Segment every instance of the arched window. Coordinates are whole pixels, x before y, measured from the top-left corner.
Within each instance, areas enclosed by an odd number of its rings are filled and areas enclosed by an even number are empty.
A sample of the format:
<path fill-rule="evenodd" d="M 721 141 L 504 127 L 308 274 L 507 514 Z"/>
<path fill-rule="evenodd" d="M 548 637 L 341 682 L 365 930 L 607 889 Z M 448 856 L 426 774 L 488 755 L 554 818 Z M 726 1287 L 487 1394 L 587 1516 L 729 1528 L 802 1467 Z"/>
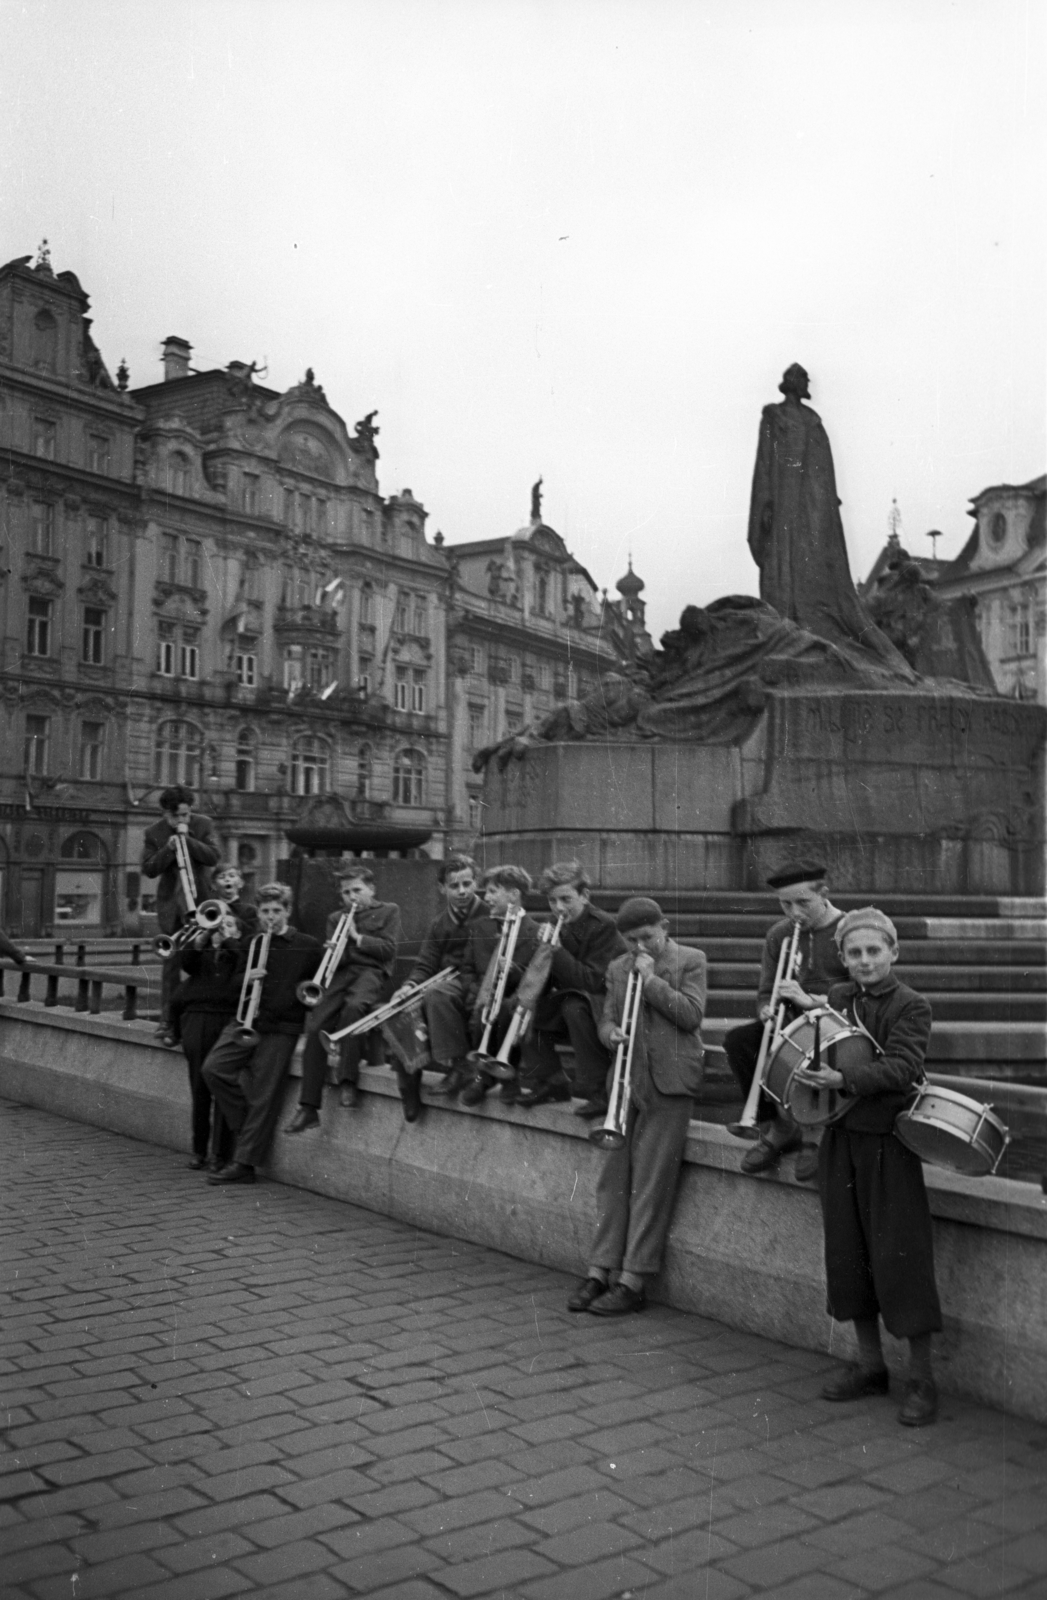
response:
<path fill-rule="evenodd" d="M 301 735 L 295 739 L 292 752 L 291 771 L 291 790 L 294 794 L 307 796 L 326 792 L 329 786 L 330 758 L 330 749 L 326 741 L 311 735 Z"/>
<path fill-rule="evenodd" d="M 161 785 L 182 783 L 194 788 L 199 785 L 202 747 L 201 729 L 190 723 L 181 721 L 168 721 L 160 724 L 157 730 L 154 759 L 154 783 Z"/>
<path fill-rule="evenodd" d="M 361 799 L 370 799 L 373 780 L 373 750 L 369 744 L 362 744 L 359 748 L 357 754 L 357 769 L 356 796 Z"/>
<path fill-rule="evenodd" d="M 375 599 L 373 585 L 369 582 L 365 582 L 361 587 L 359 617 L 360 624 L 364 626 L 370 626 L 374 624 L 374 603 Z"/>
<path fill-rule="evenodd" d="M 95 833 L 85 830 L 79 830 L 66 838 L 60 848 L 60 857 L 65 860 L 100 862 L 104 860 L 102 842 Z"/>
<path fill-rule="evenodd" d="M 52 313 L 43 308 L 37 314 L 34 320 L 34 338 L 33 363 L 35 367 L 51 372 L 55 371 L 57 348 L 57 322 Z"/>
<path fill-rule="evenodd" d="M 548 581 L 545 574 L 540 574 L 537 579 L 536 590 L 536 609 L 539 615 L 545 615 L 548 607 Z"/>
<path fill-rule="evenodd" d="M 424 803 L 426 768 L 426 761 L 423 752 L 417 749 L 407 749 L 397 753 L 394 761 L 393 776 L 393 802 L 404 805 L 420 805 Z"/>
<path fill-rule="evenodd" d="M 168 492 L 180 496 L 187 496 L 189 492 L 190 476 L 190 463 L 188 458 L 183 452 L 174 452 L 169 456 L 168 467 Z"/>
<path fill-rule="evenodd" d="M 256 758 L 256 736 L 251 728 L 242 728 L 238 734 L 236 750 L 235 771 L 235 789 L 242 792 L 253 792 L 255 788 Z"/>

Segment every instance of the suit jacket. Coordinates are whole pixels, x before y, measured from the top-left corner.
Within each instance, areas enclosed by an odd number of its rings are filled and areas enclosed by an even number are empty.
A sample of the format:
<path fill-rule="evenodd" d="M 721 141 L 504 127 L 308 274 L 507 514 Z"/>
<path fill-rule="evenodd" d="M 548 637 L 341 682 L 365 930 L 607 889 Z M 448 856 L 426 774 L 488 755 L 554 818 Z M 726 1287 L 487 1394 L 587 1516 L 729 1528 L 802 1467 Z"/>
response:
<path fill-rule="evenodd" d="M 159 879 L 157 890 L 157 914 L 161 931 L 170 935 L 179 927 L 188 910 L 181 887 L 174 845 L 175 832 L 164 818 L 150 828 L 145 835 L 142 863 L 143 876 Z M 186 839 L 192 863 L 197 903 L 210 895 L 211 870 L 221 859 L 221 851 L 214 838 L 213 824 L 208 817 L 194 814 L 190 818 Z"/>
<path fill-rule="evenodd" d="M 706 958 L 703 952 L 668 941 L 644 990 L 638 1051 L 640 1062 L 645 1064 L 656 1089 L 665 1096 L 696 1096 L 702 1084 L 703 1048 L 700 1031 L 706 1000 Z M 601 1040 L 608 1048 L 611 1030 L 621 1024 L 627 980 L 634 958 L 628 954 L 613 961 L 607 970 L 607 988 L 599 1030 Z"/>
<path fill-rule="evenodd" d="M 348 939 L 342 960 L 328 988 L 329 992 L 339 992 L 348 987 L 354 976 L 363 969 L 378 969 L 386 978 L 392 975 L 398 944 L 402 935 L 400 909 L 395 903 L 375 902 L 357 912 L 354 925 L 361 938 L 360 945 Z M 325 939 L 331 940 L 343 912 L 334 910 L 328 917 Z"/>

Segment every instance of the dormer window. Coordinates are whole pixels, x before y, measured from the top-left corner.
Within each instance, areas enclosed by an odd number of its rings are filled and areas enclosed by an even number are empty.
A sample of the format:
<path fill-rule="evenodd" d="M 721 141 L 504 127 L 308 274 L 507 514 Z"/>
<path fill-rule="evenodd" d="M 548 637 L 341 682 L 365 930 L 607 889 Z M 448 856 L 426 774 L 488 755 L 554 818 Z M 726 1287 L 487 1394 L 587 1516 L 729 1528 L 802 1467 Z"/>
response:
<path fill-rule="evenodd" d="M 57 339 L 57 322 L 52 313 L 43 308 L 37 314 L 34 320 L 34 340 L 33 361 L 34 367 L 54 373 L 56 365 Z"/>
<path fill-rule="evenodd" d="M 989 538 L 991 545 L 995 548 L 1000 548 L 1005 542 L 1007 535 L 1007 520 L 1004 513 L 997 511 L 991 518 L 989 529 Z"/>

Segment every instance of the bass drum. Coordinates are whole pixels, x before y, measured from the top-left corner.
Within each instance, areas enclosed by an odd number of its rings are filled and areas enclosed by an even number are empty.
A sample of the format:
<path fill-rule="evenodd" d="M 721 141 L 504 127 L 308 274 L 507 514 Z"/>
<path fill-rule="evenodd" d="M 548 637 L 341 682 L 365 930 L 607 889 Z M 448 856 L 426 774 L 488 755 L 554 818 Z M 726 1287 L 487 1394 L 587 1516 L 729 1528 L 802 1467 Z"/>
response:
<path fill-rule="evenodd" d="M 894 1131 L 901 1142 L 924 1162 L 970 1176 L 987 1176 L 995 1173 L 1010 1138 L 1007 1128 L 988 1106 L 947 1088 L 926 1084 L 921 1086 L 912 1105 L 897 1116 Z"/>
<path fill-rule="evenodd" d="M 414 1072 L 433 1067 L 428 1027 L 424 1010 L 424 996 L 409 1002 L 393 1016 L 381 1024 L 381 1033 L 396 1060 L 405 1071 Z"/>
<path fill-rule="evenodd" d="M 803 1082 L 797 1075 L 813 1067 L 817 1031 L 821 1065 L 844 1071 L 852 1064 L 868 1065 L 876 1056 L 876 1046 L 865 1032 L 829 1007 L 820 1007 L 802 1014 L 782 1032 L 767 1069 L 765 1086 L 769 1095 L 802 1126 L 823 1126 L 838 1119 L 849 1109 L 854 1097 L 835 1089 L 821 1089 Z"/>

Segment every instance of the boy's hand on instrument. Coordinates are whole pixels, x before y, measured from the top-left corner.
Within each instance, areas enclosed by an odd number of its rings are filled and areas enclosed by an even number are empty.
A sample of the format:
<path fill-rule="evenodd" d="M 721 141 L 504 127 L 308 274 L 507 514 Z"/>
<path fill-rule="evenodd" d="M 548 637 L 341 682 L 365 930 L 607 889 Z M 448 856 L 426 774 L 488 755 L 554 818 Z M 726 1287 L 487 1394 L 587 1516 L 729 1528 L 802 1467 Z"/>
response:
<path fill-rule="evenodd" d="M 653 956 L 644 950 L 635 957 L 635 970 L 639 977 L 641 982 L 645 983 L 654 974 L 655 962 Z"/>
<path fill-rule="evenodd" d="M 391 995 L 389 1003 L 397 1002 L 405 997 L 412 990 L 413 986 L 409 983 L 404 983 Z"/>
<path fill-rule="evenodd" d="M 791 1004 L 805 1010 L 810 1009 L 815 1005 L 815 1001 L 802 988 L 798 982 L 792 979 L 786 979 L 780 984 L 778 992 L 780 998 L 786 1000 Z"/>
<path fill-rule="evenodd" d="M 845 1081 L 841 1073 L 835 1069 L 825 1067 L 817 1071 L 810 1068 L 801 1070 L 797 1075 L 800 1080 L 809 1085 L 817 1088 L 841 1090 L 845 1088 Z"/>
<path fill-rule="evenodd" d="M 628 1036 L 616 1024 L 609 1033 L 609 1043 L 613 1046 L 617 1046 L 626 1042 Z"/>
<path fill-rule="evenodd" d="M 760 1009 L 758 1015 L 758 1020 L 764 1023 L 772 1022 L 774 1015 L 774 1008 L 769 1004 L 765 1004 Z"/>

